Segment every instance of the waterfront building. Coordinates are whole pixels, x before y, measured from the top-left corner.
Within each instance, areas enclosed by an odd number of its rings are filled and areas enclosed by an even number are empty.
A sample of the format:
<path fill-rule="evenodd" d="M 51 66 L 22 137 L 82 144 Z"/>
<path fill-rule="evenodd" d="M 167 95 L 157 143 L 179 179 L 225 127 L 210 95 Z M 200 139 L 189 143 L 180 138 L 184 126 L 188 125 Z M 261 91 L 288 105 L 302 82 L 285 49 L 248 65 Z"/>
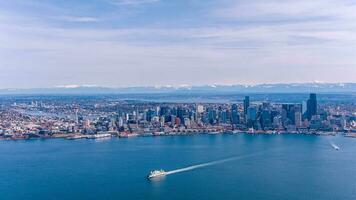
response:
<path fill-rule="evenodd" d="M 184 125 L 188 128 L 192 127 L 191 126 L 191 120 L 189 118 L 185 118 L 184 121 Z"/>
<path fill-rule="evenodd" d="M 96 102 L 94 107 L 88 106 L 88 104 L 73 104 L 70 110 L 68 104 L 62 106 L 61 104 L 51 107 L 53 114 L 59 114 L 64 111 L 67 117 L 59 118 L 53 118 L 52 114 L 47 116 L 28 115 L 18 111 L 29 109 L 28 113 L 34 111 L 48 112 L 48 108 L 38 107 L 34 108 L 32 103 L 19 103 L 15 104 L 12 102 L 6 104 L 11 106 L 9 110 L 3 109 L 0 118 L 0 139 L 5 133 L 8 135 L 30 137 L 46 130 L 48 134 L 67 134 L 71 133 L 94 134 L 104 131 L 130 132 L 140 134 L 144 132 L 160 132 L 164 130 L 181 130 L 190 129 L 189 132 L 198 132 L 206 130 L 219 130 L 224 131 L 237 130 L 246 131 L 252 127 L 260 132 L 269 131 L 301 131 L 305 130 L 313 132 L 326 131 L 349 131 L 355 129 L 356 119 L 355 115 L 356 111 L 352 104 L 331 104 L 323 102 L 316 110 L 316 96 L 311 94 L 309 100 L 305 103 L 301 104 L 289 103 L 274 103 L 264 102 L 251 105 L 247 96 L 244 100 L 244 103 L 235 104 L 221 103 L 171 103 L 127 102 L 126 103 L 109 101 L 108 104 Z M 303 114 L 303 111 L 312 115 L 309 121 Z M 78 118 L 79 124 L 75 118 L 78 109 L 81 112 Z M 9 119 L 13 120 L 15 124 L 8 124 Z M 246 107 L 247 109 L 246 116 L 244 113 Z M 51 102 L 46 105 L 51 106 Z"/>
<path fill-rule="evenodd" d="M 293 123 L 297 126 L 295 127 L 301 127 L 302 125 L 302 113 L 298 111 L 294 113 L 296 114 L 295 115 L 294 120 L 295 118 L 295 123 Z"/>
<path fill-rule="evenodd" d="M 277 116 L 273 117 L 273 128 L 279 128 L 282 124 L 281 116 Z"/>

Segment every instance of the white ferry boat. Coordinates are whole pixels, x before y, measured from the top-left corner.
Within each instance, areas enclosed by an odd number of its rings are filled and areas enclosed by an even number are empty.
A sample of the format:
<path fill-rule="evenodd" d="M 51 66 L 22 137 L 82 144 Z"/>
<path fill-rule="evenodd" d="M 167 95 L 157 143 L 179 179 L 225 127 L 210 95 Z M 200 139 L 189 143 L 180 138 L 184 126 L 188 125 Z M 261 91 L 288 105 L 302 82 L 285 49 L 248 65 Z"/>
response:
<path fill-rule="evenodd" d="M 339 150 L 340 149 L 337 145 L 333 144 L 332 143 L 332 147 L 336 150 Z"/>
<path fill-rule="evenodd" d="M 166 172 L 165 171 L 161 169 L 162 170 L 157 170 L 151 171 L 149 175 L 146 177 L 149 179 L 151 179 L 165 176 L 166 174 Z"/>

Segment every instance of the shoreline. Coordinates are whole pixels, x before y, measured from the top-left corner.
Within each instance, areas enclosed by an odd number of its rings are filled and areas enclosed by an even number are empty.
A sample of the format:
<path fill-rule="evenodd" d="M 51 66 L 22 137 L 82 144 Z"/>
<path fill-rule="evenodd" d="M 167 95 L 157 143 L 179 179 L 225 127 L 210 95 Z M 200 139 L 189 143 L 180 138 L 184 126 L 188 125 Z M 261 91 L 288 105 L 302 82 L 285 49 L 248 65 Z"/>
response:
<path fill-rule="evenodd" d="M 335 136 L 340 135 L 344 137 L 352 138 L 356 138 L 356 134 L 352 133 L 350 134 L 346 134 L 343 132 L 294 132 L 281 131 L 279 132 L 275 131 L 269 132 L 266 131 L 262 132 L 254 132 L 252 133 L 248 131 L 215 131 L 213 132 L 158 132 L 138 134 L 139 133 L 121 134 L 112 134 L 108 133 L 96 134 L 55 134 L 50 136 L 48 135 L 36 137 L 29 137 L 27 134 L 27 137 L 21 136 L 23 137 L 0 137 L 0 141 L 8 141 L 31 140 L 36 140 L 59 139 L 73 140 L 86 139 L 90 139 L 94 140 L 107 139 L 117 138 L 122 139 L 126 138 L 143 137 L 154 137 L 177 136 L 183 136 L 206 135 L 237 135 L 241 134 L 256 135 L 303 135 L 326 136 Z"/>

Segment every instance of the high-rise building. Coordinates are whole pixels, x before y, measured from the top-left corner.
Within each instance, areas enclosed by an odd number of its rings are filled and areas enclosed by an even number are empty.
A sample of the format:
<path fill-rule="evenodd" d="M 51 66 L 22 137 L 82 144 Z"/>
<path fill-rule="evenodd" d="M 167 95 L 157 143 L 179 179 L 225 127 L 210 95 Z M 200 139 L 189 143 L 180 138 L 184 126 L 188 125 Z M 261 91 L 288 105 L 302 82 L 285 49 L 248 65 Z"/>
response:
<path fill-rule="evenodd" d="M 236 110 L 237 112 L 238 108 L 237 104 L 232 104 L 231 109 L 232 110 Z"/>
<path fill-rule="evenodd" d="M 220 122 L 224 124 L 228 122 L 228 114 L 229 114 L 227 110 L 223 110 L 222 112 L 221 110 L 220 117 Z"/>
<path fill-rule="evenodd" d="M 83 121 L 83 127 L 87 129 L 88 128 L 90 128 L 90 121 L 91 120 L 87 119 Z"/>
<path fill-rule="evenodd" d="M 186 110 L 184 108 L 180 107 L 178 107 L 177 110 L 177 116 L 180 120 L 181 123 L 184 123 L 184 119 L 186 115 Z"/>
<path fill-rule="evenodd" d="M 77 123 L 79 123 L 78 110 L 79 109 L 75 109 L 75 123 L 79 124 Z"/>
<path fill-rule="evenodd" d="M 301 104 L 283 104 L 282 107 L 282 119 L 284 123 L 287 122 L 286 124 L 289 124 L 296 125 L 295 122 L 295 113 L 297 112 L 301 112 L 302 108 Z"/>
<path fill-rule="evenodd" d="M 191 126 L 191 122 L 189 118 L 185 118 L 184 121 L 184 125 L 189 128 Z"/>
<path fill-rule="evenodd" d="M 238 124 L 239 122 L 238 108 L 236 104 L 233 104 L 231 108 L 231 120 L 232 124 Z"/>
<path fill-rule="evenodd" d="M 273 119 L 273 124 L 274 128 L 280 127 L 282 123 L 281 120 L 282 122 L 281 116 L 275 116 Z"/>
<path fill-rule="evenodd" d="M 302 104 L 302 116 L 305 117 L 306 117 L 307 113 L 307 101 L 303 101 Z"/>
<path fill-rule="evenodd" d="M 170 108 L 168 106 L 164 106 L 162 107 L 161 107 L 159 112 L 160 112 L 159 116 L 166 116 L 169 114 Z"/>
<path fill-rule="evenodd" d="M 261 116 L 261 124 L 262 128 L 270 128 L 272 124 L 270 111 L 266 109 L 264 109 L 263 111 L 262 109 Z"/>
<path fill-rule="evenodd" d="M 156 109 L 156 115 L 159 116 L 160 114 L 160 108 L 161 110 L 160 106 L 157 106 Z"/>
<path fill-rule="evenodd" d="M 247 126 L 250 127 L 254 127 L 256 123 L 257 115 L 257 109 L 254 107 L 250 107 L 247 109 L 246 122 Z"/>
<path fill-rule="evenodd" d="M 121 117 L 119 117 L 118 124 L 119 127 L 122 127 L 124 124 L 123 118 Z M 89 123 L 90 125 L 90 122 Z"/>
<path fill-rule="evenodd" d="M 295 111 L 295 118 L 294 116 L 295 120 L 295 123 L 296 127 L 301 127 L 302 125 L 302 116 L 301 112 L 297 111 L 296 113 Z"/>
<path fill-rule="evenodd" d="M 307 102 L 307 116 L 308 120 L 311 120 L 312 116 L 317 115 L 317 100 L 316 95 L 315 93 L 311 93 L 309 98 Z"/>
<path fill-rule="evenodd" d="M 244 114 L 246 117 L 248 109 L 250 105 L 250 100 L 249 96 L 245 96 L 245 98 L 243 102 L 244 110 Z"/>
<path fill-rule="evenodd" d="M 247 120 L 255 121 L 257 117 L 257 109 L 254 107 L 249 107 L 247 111 Z"/>
<path fill-rule="evenodd" d="M 197 113 L 203 113 L 204 111 L 204 106 L 202 105 L 198 105 L 197 108 Z"/>
<path fill-rule="evenodd" d="M 155 111 L 154 111 L 150 109 L 146 112 L 146 119 L 148 122 L 152 122 L 151 121 L 155 115 Z"/>
<path fill-rule="evenodd" d="M 217 116 L 217 113 L 215 109 L 209 108 L 208 111 L 208 120 L 210 124 L 214 124 L 216 120 Z"/>

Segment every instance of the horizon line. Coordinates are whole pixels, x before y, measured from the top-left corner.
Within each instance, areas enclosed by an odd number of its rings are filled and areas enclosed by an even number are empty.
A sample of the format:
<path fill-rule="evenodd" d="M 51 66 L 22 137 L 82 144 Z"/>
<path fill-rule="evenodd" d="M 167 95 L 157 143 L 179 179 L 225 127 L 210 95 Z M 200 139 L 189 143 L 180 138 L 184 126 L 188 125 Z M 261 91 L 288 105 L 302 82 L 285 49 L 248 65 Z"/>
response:
<path fill-rule="evenodd" d="M 73 84 L 61 85 L 41 87 L 31 87 L 25 88 L 27 87 L 0 88 L 0 90 L 20 90 L 43 89 L 66 89 L 87 88 L 97 88 L 118 89 L 141 88 L 154 88 L 158 89 L 165 88 L 175 88 L 179 89 L 180 88 L 203 87 L 207 86 L 214 87 L 220 87 L 218 86 L 229 87 L 238 86 L 253 87 L 263 85 L 291 85 L 296 84 L 294 85 L 311 84 L 336 84 L 334 85 L 341 84 L 356 84 L 356 82 L 328 82 L 316 81 L 314 82 L 294 82 L 284 83 L 280 82 L 270 83 L 260 83 L 250 84 L 248 83 L 222 84 L 171 84 L 163 85 L 159 84 L 155 85 L 143 85 L 121 86 L 112 86 L 92 84 Z"/>

